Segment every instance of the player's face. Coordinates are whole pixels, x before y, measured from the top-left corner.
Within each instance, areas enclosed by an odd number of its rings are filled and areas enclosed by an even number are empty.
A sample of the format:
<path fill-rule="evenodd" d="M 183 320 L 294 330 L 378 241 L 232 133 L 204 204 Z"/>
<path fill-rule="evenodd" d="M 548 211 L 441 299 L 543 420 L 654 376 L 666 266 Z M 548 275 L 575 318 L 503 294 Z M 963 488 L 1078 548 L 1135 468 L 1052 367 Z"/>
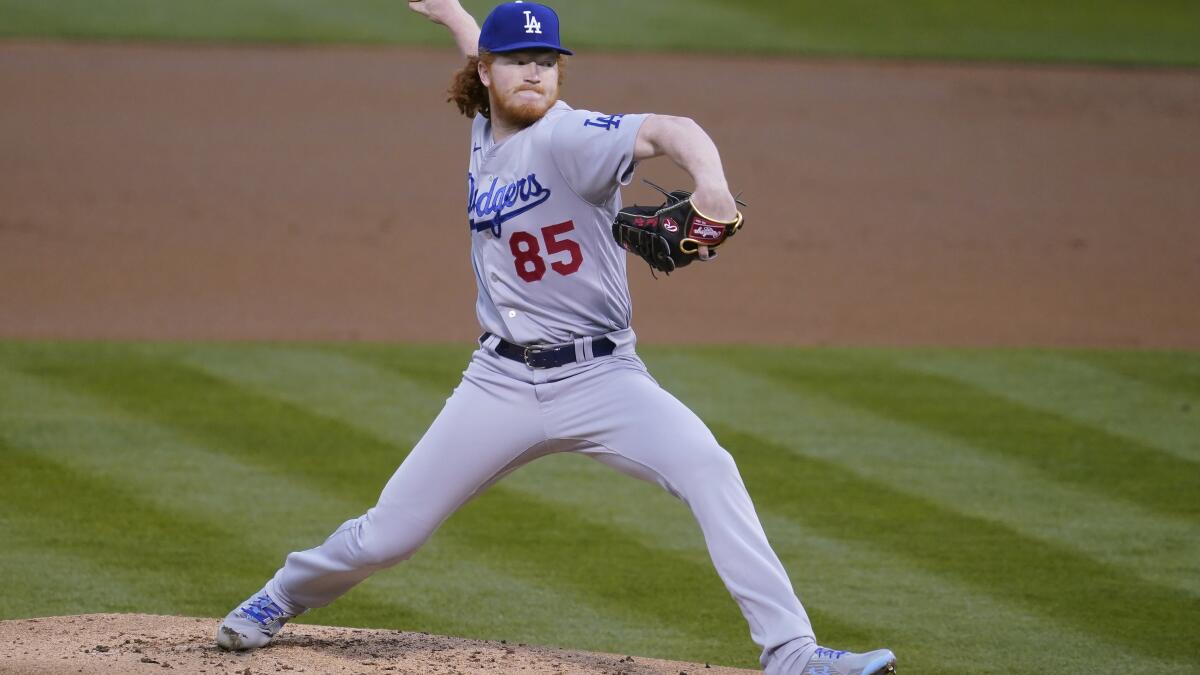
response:
<path fill-rule="evenodd" d="M 497 54 L 491 64 L 480 64 L 480 78 L 490 91 L 492 114 L 498 116 L 503 122 L 520 127 L 526 127 L 539 120 L 557 100 L 559 79 L 559 54 L 552 50 L 529 50 Z"/>

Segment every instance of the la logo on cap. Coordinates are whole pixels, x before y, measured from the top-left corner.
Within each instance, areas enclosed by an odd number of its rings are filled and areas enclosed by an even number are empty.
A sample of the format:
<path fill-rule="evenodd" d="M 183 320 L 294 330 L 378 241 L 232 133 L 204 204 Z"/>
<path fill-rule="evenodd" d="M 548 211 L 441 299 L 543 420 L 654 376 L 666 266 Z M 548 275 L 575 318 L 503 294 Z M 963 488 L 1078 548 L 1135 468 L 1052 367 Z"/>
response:
<path fill-rule="evenodd" d="M 526 19 L 524 27 L 526 34 L 542 34 L 541 24 L 533 14 L 532 10 L 524 10 L 523 13 Z"/>

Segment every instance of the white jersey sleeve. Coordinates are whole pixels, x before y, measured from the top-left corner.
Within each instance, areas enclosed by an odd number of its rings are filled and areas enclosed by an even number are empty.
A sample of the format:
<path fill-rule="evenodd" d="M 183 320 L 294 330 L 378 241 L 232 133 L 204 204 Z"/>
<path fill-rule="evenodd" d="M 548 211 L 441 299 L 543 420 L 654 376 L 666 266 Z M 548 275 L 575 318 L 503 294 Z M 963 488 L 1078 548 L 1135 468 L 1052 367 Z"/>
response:
<path fill-rule="evenodd" d="M 558 169 L 571 189 L 587 202 L 598 205 L 607 203 L 622 185 L 627 185 L 631 180 L 635 166 L 634 149 L 638 132 L 648 114 L 605 114 L 584 110 L 572 110 L 556 122 L 551 139 L 551 152 Z"/>

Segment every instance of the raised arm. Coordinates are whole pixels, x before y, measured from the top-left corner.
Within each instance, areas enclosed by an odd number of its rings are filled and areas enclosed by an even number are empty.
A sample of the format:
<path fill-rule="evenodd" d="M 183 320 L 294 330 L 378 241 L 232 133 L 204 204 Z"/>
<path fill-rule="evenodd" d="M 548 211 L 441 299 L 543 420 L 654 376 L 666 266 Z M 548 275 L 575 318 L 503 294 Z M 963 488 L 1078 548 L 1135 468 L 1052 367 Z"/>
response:
<path fill-rule="evenodd" d="M 409 8 L 436 23 L 443 25 L 450 31 L 463 55 L 468 56 L 477 55 L 478 44 L 480 29 L 474 18 L 462 7 L 458 0 L 409 0 Z"/>
<path fill-rule="evenodd" d="M 731 220 L 737 215 L 737 208 L 734 197 L 730 192 L 717 148 L 710 137 L 699 125 L 689 118 L 660 115 L 651 115 L 643 122 L 635 142 L 634 157 L 638 161 L 664 155 L 690 174 L 695 184 L 692 200 L 695 208 L 704 214 L 718 220 Z"/>

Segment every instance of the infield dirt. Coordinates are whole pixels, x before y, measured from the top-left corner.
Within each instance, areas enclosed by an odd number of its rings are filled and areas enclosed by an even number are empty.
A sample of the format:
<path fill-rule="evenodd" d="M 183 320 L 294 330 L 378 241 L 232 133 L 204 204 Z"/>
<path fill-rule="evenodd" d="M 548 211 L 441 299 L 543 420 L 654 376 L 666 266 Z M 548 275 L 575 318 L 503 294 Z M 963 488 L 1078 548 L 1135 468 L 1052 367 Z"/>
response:
<path fill-rule="evenodd" d="M 643 341 L 814 344 L 1051 345 L 1200 348 L 1200 71 L 949 65 L 588 54 L 570 61 L 564 98 L 575 106 L 619 112 L 645 110 L 693 116 L 715 136 L 735 190 L 745 189 L 747 228 L 714 262 L 654 281 L 640 260 L 629 261 L 637 329 Z M 0 338 L 86 338 L 471 341 L 477 334 L 464 204 L 468 122 L 445 102 L 443 91 L 459 59 L 448 51 L 348 48 L 309 49 L 4 43 L 0 56 Z M 642 166 L 638 174 L 665 185 L 685 184 L 681 173 L 662 160 Z M 637 185 L 625 199 L 648 204 L 655 193 Z"/>
<path fill-rule="evenodd" d="M 236 674 L 295 673 L 443 675 L 529 672 L 568 675 L 737 675 L 754 671 L 618 655 L 589 653 L 503 642 L 462 639 L 410 632 L 301 625 L 290 625 L 267 648 L 247 653 L 228 653 L 216 647 L 213 638 L 218 619 L 122 614 L 89 615 L 8 621 L 0 621 L 0 673 L 48 675 L 58 673 L 112 674 L 157 673 L 165 669 L 189 673 Z"/>

